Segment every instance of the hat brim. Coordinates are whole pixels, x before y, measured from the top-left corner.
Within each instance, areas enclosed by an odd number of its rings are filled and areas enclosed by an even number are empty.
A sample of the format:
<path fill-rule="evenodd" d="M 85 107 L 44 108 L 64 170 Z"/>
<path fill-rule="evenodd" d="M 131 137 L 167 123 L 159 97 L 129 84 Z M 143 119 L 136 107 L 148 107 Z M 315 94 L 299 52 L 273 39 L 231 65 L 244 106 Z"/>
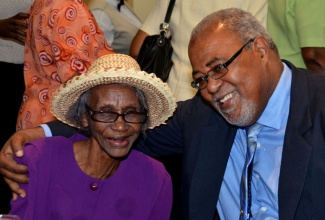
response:
<path fill-rule="evenodd" d="M 83 93 L 90 89 L 99 85 L 110 84 L 126 84 L 138 88 L 144 92 L 148 106 L 149 123 L 148 128 L 153 128 L 161 124 L 165 124 L 165 121 L 172 115 L 176 108 L 176 104 L 175 99 L 168 85 L 158 78 L 153 74 L 149 74 L 143 71 L 139 71 L 131 69 L 117 68 L 112 68 L 110 69 L 102 69 L 75 77 L 65 83 L 54 93 L 51 108 L 52 113 L 61 121 L 72 126 L 77 127 L 76 122 L 68 119 L 67 115 L 69 108 L 75 104 Z"/>

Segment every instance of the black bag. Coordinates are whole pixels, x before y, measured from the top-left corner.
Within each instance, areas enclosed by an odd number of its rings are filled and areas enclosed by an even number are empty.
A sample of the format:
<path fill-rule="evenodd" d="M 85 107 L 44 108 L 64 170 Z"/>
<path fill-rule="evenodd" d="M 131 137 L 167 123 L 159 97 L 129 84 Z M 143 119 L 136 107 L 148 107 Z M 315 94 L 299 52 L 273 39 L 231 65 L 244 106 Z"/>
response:
<path fill-rule="evenodd" d="M 149 73 L 154 73 L 165 82 L 168 78 L 171 68 L 173 64 L 171 58 L 173 51 L 170 41 L 172 37 L 166 38 L 169 30 L 169 23 L 168 25 L 175 1 L 176 0 L 171 0 L 169 4 L 164 23 L 160 24 L 160 34 L 148 36 L 145 38 L 138 55 L 137 60 L 141 68 L 141 70 L 145 71 Z"/>

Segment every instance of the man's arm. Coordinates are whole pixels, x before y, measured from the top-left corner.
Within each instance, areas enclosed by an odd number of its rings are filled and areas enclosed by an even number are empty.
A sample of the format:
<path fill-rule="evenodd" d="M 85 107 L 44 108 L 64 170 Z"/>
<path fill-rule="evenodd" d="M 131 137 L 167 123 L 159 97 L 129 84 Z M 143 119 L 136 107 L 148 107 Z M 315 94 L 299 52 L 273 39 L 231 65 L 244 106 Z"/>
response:
<path fill-rule="evenodd" d="M 29 178 L 25 175 L 28 170 L 26 166 L 18 164 L 14 159 L 14 156 L 18 157 L 22 157 L 24 153 L 23 147 L 25 143 L 42 138 L 49 135 L 45 135 L 43 127 L 35 127 L 37 128 L 26 129 L 18 131 L 12 135 L 8 141 L 4 145 L 0 153 L 0 172 L 5 178 L 6 183 L 7 183 L 13 192 L 13 198 L 15 201 L 18 195 L 25 197 L 27 193 L 19 187 L 18 183 L 27 183 Z M 62 136 L 69 137 L 77 132 L 76 129 L 56 120 L 46 124 L 51 132 L 51 136 L 56 136 L 60 135 Z"/>
<path fill-rule="evenodd" d="M 323 47 L 307 47 L 301 49 L 303 59 L 305 63 L 307 68 L 318 73 L 325 74 L 325 48 Z"/>
<path fill-rule="evenodd" d="M 59 136 L 70 137 L 78 132 L 78 129 L 77 129 L 66 124 L 58 120 L 55 120 L 47 123 L 46 124 L 49 128 L 51 132 L 51 136 Z M 48 134 L 47 136 L 49 136 Z"/>
<path fill-rule="evenodd" d="M 324 39 L 325 17 L 324 18 L 325 1 L 319 0 L 315 0 L 314 4 L 310 4 L 310 1 L 306 0 L 295 1 L 294 7 L 295 15 L 295 27 L 297 32 L 299 43 L 301 50 L 301 55 L 307 68 L 318 73 L 325 74 L 325 48 Z"/>

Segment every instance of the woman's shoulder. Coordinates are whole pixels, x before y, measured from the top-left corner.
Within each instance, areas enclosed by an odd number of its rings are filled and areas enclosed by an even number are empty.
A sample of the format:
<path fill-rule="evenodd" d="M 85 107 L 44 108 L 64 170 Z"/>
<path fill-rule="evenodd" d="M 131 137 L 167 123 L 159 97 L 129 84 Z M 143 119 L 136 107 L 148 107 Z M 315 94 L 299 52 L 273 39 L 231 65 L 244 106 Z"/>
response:
<path fill-rule="evenodd" d="M 130 163 L 136 171 L 142 173 L 147 176 L 150 175 L 156 176 L 155 175 L 159 174 L 160 176 L 169 178 L 169 175 L 164 165 L 159 161 L 137 150 L 131 150 L 128 159 Z"/>
<path fill-rule="evenodd" d="M 69 138 L 63 136 L 59 136 L 47 137 L 36 140 L 29 142 L 24 145 L 24 150 L 25 154 L 29 157 L 35 157 L 35 154 L 39 155 L 39 156 L 43 157 L 46 155 L 52 155 L 56 153 L 60 154 L 63 152 L 70 151 L 69 146 L 72 146 L 73 142 L 86 139 L 87 138 L 79 134 L 75 134 Z"/>

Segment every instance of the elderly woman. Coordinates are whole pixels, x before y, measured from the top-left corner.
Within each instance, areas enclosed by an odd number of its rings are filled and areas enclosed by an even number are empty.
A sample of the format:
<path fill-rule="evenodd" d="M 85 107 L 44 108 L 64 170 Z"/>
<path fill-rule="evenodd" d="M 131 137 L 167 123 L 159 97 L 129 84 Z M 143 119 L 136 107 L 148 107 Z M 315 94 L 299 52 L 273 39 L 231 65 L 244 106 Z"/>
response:
<path fill-rule="evenodd" d="M 26 190 L 28 196 L 11 202 L 12 207 L 11 214 L 18 214 L 23 220 L 31 219 L 123 219 L 142 220 L 146 219 L 165 220 L 169 219 L 172 202 L 172 189 L 171 178 L 161 163 L 135 150 L 131 149 L 134 142 L 142 131 L 159 125 L 172 115 L 176 107 L 175 100 L 168 86 L 154 75 L 141 71 L 135 60 L 127 55 L 115 54 L 109 54 L 101 57 L 94 62 L 86 74 L 73 78 L 59 88 L 53 96 L 51 109 L 53 113 L 59 120 L 83 130 L 89 133 L 90 138 L 77 134 L 70 138 L 60 137 L 45 138 L 25 145 L 25 155 L 21 158 L 15 158 L 19 163 L 28 164 L 30 183 L 21 186 Z"/>

